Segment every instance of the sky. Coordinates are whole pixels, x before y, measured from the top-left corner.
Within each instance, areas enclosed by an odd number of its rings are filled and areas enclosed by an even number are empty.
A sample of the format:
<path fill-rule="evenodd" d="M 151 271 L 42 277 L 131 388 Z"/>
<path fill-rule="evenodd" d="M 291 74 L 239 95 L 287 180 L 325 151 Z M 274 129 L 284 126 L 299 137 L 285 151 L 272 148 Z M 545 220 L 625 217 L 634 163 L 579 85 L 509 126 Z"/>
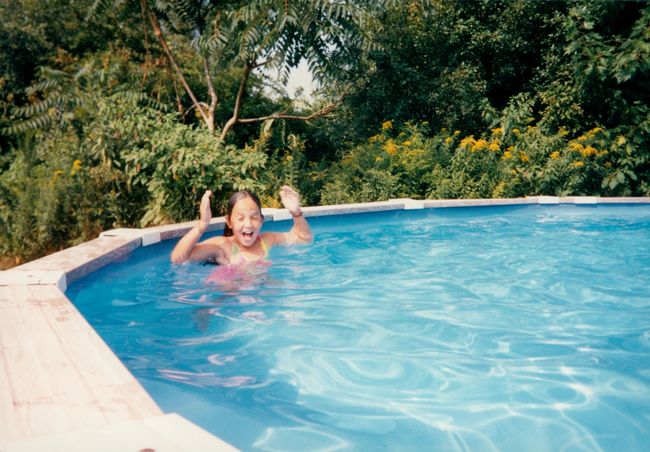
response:
<path fill-rule="evenodd" d="M 303 87 L 305 96 L 310 99 L 314 89 L 314 84 L 306 62 L 302 60 L 299 65 L 290 72 L 287 88 L 287 92 L 291 97 L 295 97 L 295 92 L 298 87 Z"/>

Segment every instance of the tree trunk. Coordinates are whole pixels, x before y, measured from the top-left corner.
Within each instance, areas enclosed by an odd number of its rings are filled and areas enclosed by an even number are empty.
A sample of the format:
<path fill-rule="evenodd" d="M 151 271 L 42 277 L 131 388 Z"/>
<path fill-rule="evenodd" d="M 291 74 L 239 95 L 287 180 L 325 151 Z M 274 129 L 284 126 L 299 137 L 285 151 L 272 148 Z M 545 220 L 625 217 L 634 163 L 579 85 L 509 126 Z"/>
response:
<path fill-rule="evenodd" d="M 220 136 L 220 140 L 225 141 L 225 138 L 232 127 L 239 122 L 243 100 L 243 97 L 245 93 L 247 83 L 250 73 L 254 68 L 260 66 L 250 62 L 246 64 L 244 69 L 244 73 L 242 77 L 237 95 L 232 117 L 227 121 L 222 130 Z"/>
<path fill-rule="evenodd" d="M 214 133 L 215 129 L 214 122 L 214 115 L 205 110 L 202 103 L 198 101 L 182 73 L 165 39 L 161 28 L 156 17 L 149 9 L 146 3 L 146 0 L 141 0 L 141 5 L 149 19 L 155 35 L 162 47 L 171 65 L 172 66 L 185 90 L 190 97 L 194 106 L 200 114 L 201 117 L 211 133 Z M 211 79 L 208 79 L 209 88 L 213 89 Z M 214 107 L 211 112 L 214 113 Z M 213 97 L 212 101 L 216 102 Z"/>

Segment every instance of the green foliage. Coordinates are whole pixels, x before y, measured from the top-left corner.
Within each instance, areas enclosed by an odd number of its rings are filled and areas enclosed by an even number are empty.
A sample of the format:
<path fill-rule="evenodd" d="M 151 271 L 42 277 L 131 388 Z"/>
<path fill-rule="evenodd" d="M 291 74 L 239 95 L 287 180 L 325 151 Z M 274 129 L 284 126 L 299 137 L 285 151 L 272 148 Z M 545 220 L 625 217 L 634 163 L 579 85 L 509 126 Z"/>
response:
<path fill-rule="evenodd" d="M 327 164 L 323 161 L 317 163 L 307 159 L 305 141 L 295 134 L 288 134 L 287 136 L 275 137 L 277 130 L 282 130 L 283 127 L 272 127 L 272 121 L 266 121 L 262 126 L 259 139 L 254 142 L 254 147 L 261 150 L 265 150 L 269 158 L 263 172 L 259 176 L 259 180 L 262 190 L 258 193 L 264 206 L 280 208 L 282 207 L 278 197 L 279 190 L 284 185 L 293 186 L 301 195 L 304 205 L 317 205 L 320 201 L 320 192 L 325 177 Z M 275 147 L 269 151 L 268 146 L 274 142 Z"/>
<path fill-rule="evenodd" d="M 535 82 L 541 106 L 542 125 L 550 130 L 557 129 L 561 126 L 574 133 L 590 125 L 599 124 L 609 128 L 616 127 L 623 123 L 629 123 L 629 111 L 634 109 L 634 102 L 648 103 L 650 94 L 648 80 L 650 65 L 648 57 L 650 50 L 650 8 L 645 2 L 581 1 L 574 4 L 562 21 L 562 27 L 556 32 L 558 45 L 547 52 Z"/>
<path fill-rule="evenodd" d="M 0 239 L 0 249 L 3 255 L 16 256 L 19 260 L 32 258 L 97 236 L 99 232 L 111 226 L 110 218 L 106 215 L 102 189 L 111 182 L 111 175 L 96 168 L 92 169 L 85 166 L 78 138 L 73 134 L 55 131 L 36 143 L 26 140 L 15 152 L 13 161 L 9 169 L 0 175 L 0 216 L 4 232 Z"/>
<path fill-rule="evenodd" d="M 76 97 L 71 112 L 68 104 L 60 104 L 62 117 L 70 120 L 52 122 L 46 129 L 33 131 L 26 135 L 35 137 L 13 152 L 13 163 L 0 177 L 0 220 L 7 233 L 0 236 L 0 248 L 4 255 L 31 258 L 96 236 L 101 230 L 125 226 L 139 226 L 181 221 L 196 218 L 199 200 L 205 188 L 213 190 L 217 199 L 226 199 L 232 191 L 245 188 L 258 190 L 262 187 L 257 181 L 257 172 L 265 165 L 266 157 L 263 151 L 253 148 L 243 150 L 219 143 L 208 131 L 179 123 L 177 115 L 148 106 L 137 93 L 112 89 L 100 80 L 90 78 Z"/>
<path fill-rule="evenodd" d="M 369 138 L 367 142 L 354 147 L 345 153 L 341 161 L 331 168 L 322 191 L 321 202 L 325 204 L 333 204 L 383 200 L 402 197 L 424 198 L 429 188 L 426 175 L 436 163 L 446 163 L 450 157 L 450 141 L 437 137 L 433 139 L 426 139 L 421 131 L 427 127 L 409 124 L 396 128 L 391 121 L 386 121 L 382 126 L 381 132 Z"/>
<path fill-rule="evenodd" d="M 178 124 L 175 117 L 167 115 L 152 122 L 144 140 L 125 149 L 122 154 L 126 166 L 125 171 L 128 183 L 135 187 L 146 187 L 148 201 L 145 207 L 145 213 L 138 223 L 142 226 L 180 221 L 195 218 L 198 211 L 198 202 L 206 189 L 212 190 L 217 200 L 226 200 L 233 191 L 247 189 L 259 192 L 262 187 L 257 180 L 258 172 L 263 168 L 267 158 L 265 154 L 254 148 L 240 149 L 217 141 L 207 130 Z M 126 124 L 130 128 L 142 128 L 142 115 L 136 123 Z M 134 133 L 127 129 L 125 133 Z"/>
<path fill-rule="evenodd" d="M 648 121 L 644 131 L 636 129 L 632 136 L 620 134 L 621 130 L 608 130 L 597 127 L 573 138 L 563 129 L 551 134 L 532 122 L 534 118 L 526 117 L 530 103 L 522 99 L 519 104 L 507 107 L 500 119 L 501 125 L 475 139 L 473 135 L 462 137 L 460 131 L 449 132 L 445 129 L 430 138 L 424 138 L 425 127 L 408 125 L 394 129 L 391 122 L 385 122 L 381 133 L 373 136 L 367 142 L 348 151 L 340 162 L 331 168 L 322 191 L 321 200 L 325 203 L 351 203 L 405 197 L 416 198 L 468 198 L 519 197 L 537 195 L 648 196 L 648 153 L 637 145 L 647 142 Z"/>
<path fill-rule="evenodd" d="M 119 11 L 123 8 L 141 7 L 143 15 L 152 29 L 188 97 L 183 96 L 182 109 L 194 109 L 199 118 L 210 131 L 216 132 L 221 128 L 220 139 L 225 139 L 232 127 L 247 118 L 252 123 L 278 111 L 267 111 L 262 115 L 251 118 L 242 116 L 241 106 L 247 102 L 249 76 L 261 66 L 279 72 L 282 81 L 286 83 L 289 71 L 304 59 L 316 80 L 331 83 L 336 81 L 372 46 L 363 27 L 365 22 L 385 1 L 356 0 L 349 2 L 333 2 L 318 0 L 302 0 L 298 1 L 272 0 L 204 2 L 182 0 L 170 1 L 103 1 L 97 0 L 89 10 L 89 17 L 98 18 L 110 11 Z M 224 106 L 223 79 L 218 79 L 216 75 L 238 71 L 238 82 L 230 92 L 236 99 L 225 106 L 229 113 L 224 122 L 215 113 Z M 184 73 L 191 74 L 198 66 L 202 79 L 200 86 L 193 86 Z M 189 53 L 190 65 L 181 64 Z M 189 52 L 185 54 L 177 47 L 177 43 Z"/>
<path fill-rule="evenodd" d="M 371 54 L 356 80 L 356 89 L 347 100 L 346 106 L 351 112 L 349 127 L 363 140 L 385 120 L 428 122 L 432 130 L 457 129 L 469 134 L 480 134 L 489 124 L 484 115 L 492 109 L 501 110 L 511 97 L 527 89 L 546 52 L 554 46 L 557 38 L 554 32 L 562 25 L 556 18 L 567 6 L 562 2 L 504 1 L 485 0 L 465 1 L 439 0 L 428 2 L 412 0 L 395 3 L 373 27 L 372 31 L 381 48 Z"/>

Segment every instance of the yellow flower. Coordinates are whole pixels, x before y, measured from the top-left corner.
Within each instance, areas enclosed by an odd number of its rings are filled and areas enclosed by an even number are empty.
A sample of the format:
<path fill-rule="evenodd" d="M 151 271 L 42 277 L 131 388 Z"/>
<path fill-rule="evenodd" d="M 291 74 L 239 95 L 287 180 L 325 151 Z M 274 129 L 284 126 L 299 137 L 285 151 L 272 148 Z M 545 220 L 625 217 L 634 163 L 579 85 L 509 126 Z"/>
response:
<path fill-rule="evenodd" d="M 491 130 L 493 136 L 494 135 L 498 135 L 502 134 L 503 131 L 501 127 L 498 127 Z"/>
<path fill-rule="evenodd" d="M 580 143 L 578 143 L 574 141 L 574 142 L 569 143 L 569 149 L 573 151 L 580 152 L 584 149 L 584 146 Z"/>
<path fill-rule="evenodd" d="M 513 134 L 518 135 L 520 134 L 520 130 L 517 128 L 513 128 L 512 131 Z"/>
<path fill-rule="evenodd" d="M 411 146 L 412 144 L 413 143 L 409 140 L 407 140 L 403 142 L 403 145 L 406 146 Z"/>
<path fill-rule="evenodd" d="M 595 148 L 591 146 L 586 146 L 581 152 L 581 154 L 585 157 L 589 156 L 596 155 L 598 151 Z"/>
<path fill-rule="evenodd" d="M 468 136 L 470 137 L 463 138 L 460 143 L 460 147 L 466 149 L 471 148 L 475 145 L 476 141 L 473 136 Z"/>
<path fill-rule="evenodd" d="M 579 142 L 586 141 L 588 139 L 587 135 L 582 135 L 576 139 L 578 140 L 576 141 L 581 141 Z"/>
<path fill-rule="evenodd" d="M 384 146 L 384 150 L 390 155 L 393 155 L 397 153 L 398 147 L 393 141 L 391 138 Z"/>
<path fill-rule="evenodd" d="M 382 139 L 382 136 L 377 134 L 378 135 L 374 135 L 369 138 L 369 142 L 373 142 L 378 141 Z"/>
<path fill-rule="evenodd" d="M 560 154 L 558 151 L 555 151 L 551 153 L 550 156 L 551 159 L 556 160 L 559 158 Z"/>
<path fill-rule="evenodd" d="M 525 153 L 521 152 L 520 151 L 519 157 L 522 162 L 529 162 L 529 158 L 528 157 Z"/>
<path fill-rule="evenodd" d="M 383 161 L 383 158 L 379 156 L 378 155 L 375 159 L 375 163 L 376 162 L 378 163 Z"/>
<path fill-rule="evenodd" d="M 81 168 L 81 160 L 77 159 L 73 162 L 70 172 L 71 177 L 72 176 L 76 174 Z"/>
<path fill-rule="evenodd" d="M 460 135 L 461 131 L 460 133 L 460 130 L 455 130 L 454 133 L 455 136 Z"/>
<path fill-rule="evenodd" d="M 584 162 L 580 161 L 576 161 L 572 163 L 572 166 L 576 167 L 576 168 L 584 166 Z"/>
<path fill-rule="evenodd" d="M 509 150 L 505 151 L 502 157 L 502 159 L 510 159 L 512 158 L 512 154 Z"/>
<path fill-rule="evenodd" d="M 480 151 L 484 149 L 488 148 L 488 144 L 486 140 L 482 138 L 476 141 L 475 141 L 471 149 L 472 152 Z"/>
<path fill-rule="evenodd" d="M 445 143 L 448 144 L 450 144 L 453 140 L 453 138 L 452 137 L 448 137 L 445 139 Z"/>
<path fill-rule="evenodd" d="M 490 143 L 488 147 L 489 150 L 495 152 L 499 152 L 500 150 L 500 142 L 499 140 L 495 140 L 491 142 Z"/>
<path fill-rule="evenodd" d="M 392 129 L 393 126 L 392 121 L 386 121 L 382 123 L 382 130 L 387 130 Z"/>

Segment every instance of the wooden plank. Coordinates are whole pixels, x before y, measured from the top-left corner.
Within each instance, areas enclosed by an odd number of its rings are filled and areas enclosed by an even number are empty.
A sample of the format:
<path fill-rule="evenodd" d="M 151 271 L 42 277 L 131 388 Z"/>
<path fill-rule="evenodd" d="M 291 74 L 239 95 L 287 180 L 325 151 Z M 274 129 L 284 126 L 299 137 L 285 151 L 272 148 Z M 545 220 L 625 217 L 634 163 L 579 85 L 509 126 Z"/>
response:
<path fill-rule="evenodd" d="M 193 424 L 175 413 L 141 420 L 111 424 L 94 429 L 10 442 L 0 443 L 0 451 L 5 452 L 32 452 L 37 451 L 60 452 L 132 452 L 146 450 L 154 450 L 158 452 L 200 451 L 221 452 L 235 452 L 236 448 Z"/>
<path fill-rule="evenodd" d="M 49 290 L 42 286 L 32 286 L 31 291 L 39 301 L 45 316 L 56 333 L 57 338 L 69 361 L 79 374 L 93 399 L 92 403 L 112 421 L 141 418 L 161 414 L 160 409 L 123 364 L 97 334 L 70 301 L 61 292 Z"/>
<path fill-rule="evenodd" d="M 14 413 L 14 403 L 12 382 L 8 379 L 10 362 L 7 353 L 8 349 L 7 328 L 4 326 L 12 321 L 6 312 L 10 304 L 10 290 L 6 287 L 0 287 L 0 439 L 7 439 L 12 437 L 11 432 L 18 431 L 17 419 Z"/>
<path fill-rule="evenodd" d="M 88 412 L 84 405 L 91 396 L 83 386 L 80 377 L 69 364 L 59 348 L 56 339 L 38 305 L 35 305 L 29 294 L 29 286 L 9 286 L 9 295 L 14 302 L 2 307 L 2 335 L 3 353 L 6 364 L 6 377 L 10 383 L 14 419 L 16 431 L 9 432 L 11 438 L 15 438 L 59 431 L 74 427 L 85 427 L 101 422 L 104 417 L 99 413 Z"/>
<path fill-rule="evenodd" d="M 0 440 L 18 439 L 101 426 L 110 422 L 140 418 L 161 414 L 160 409 L 69 301 L 55 286 L 0 286 L 0 339 L 2 382 L 0 386 Z"/>

